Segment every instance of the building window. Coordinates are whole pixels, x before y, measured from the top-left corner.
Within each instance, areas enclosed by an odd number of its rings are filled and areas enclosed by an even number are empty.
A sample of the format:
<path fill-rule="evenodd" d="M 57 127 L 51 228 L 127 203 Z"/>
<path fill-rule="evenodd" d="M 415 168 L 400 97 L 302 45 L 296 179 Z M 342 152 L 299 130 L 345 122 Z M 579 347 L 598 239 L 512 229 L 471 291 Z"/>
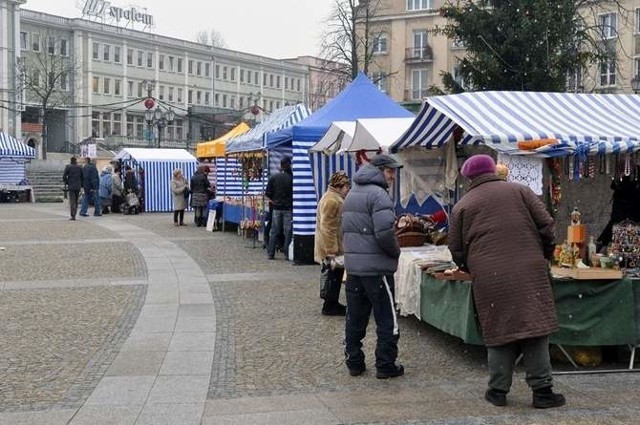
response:
<path fill-rule="evenodd" d="M 102 115 L 98 112 L 92 112 L 92 133 L 94 137 L 101 137 L 100 128 L 100 115 Z"/>
<path fill-rule="evenodd" d="M 220 67 L 219 65 L 215 65 L 215 77 L 216 79 L 220 79 Z"/>
<path fill-rule="evenodd" d="M 32 33 L 31 37 L 32 51 L 39 52 L 40 50 L 40 34 L 36 33 Z"/>
<path fill-rule="evenodd" d="M 214 95 L 214 102 L 215 102 L 214 106 L 219 106 L 219 95 L 220 94 L 216 93 Z"/>
<path fill-rule="evenodd" d="M 616 13 L 609 13 L 607 14 L 599 15 L 599 27 L 601 35 L 603 39 L 611 39 L 617 37 L 617 17 Z"/>
<path fill-rule="evenodd" d="M 114 95 L 118 96 L 121 95 L 121 80 L 117 79 L 115 80 L 114 81 Z"/>
<path fill-rule="evenodd" d="M 67 75 L 68 74 L 64 73 L 60 75 L 60 89 L 64 91 L 67 91 L 68 87 L 67 82 Z"/>
<path fill-rule="evenodd" d="M 144 66 L 143 65 L 144 57 L 144 52 L 142 51 L 138 51 L 137 65 L 140 67 Z"/>
<path fill-rule="evenodd" d="M 616 84 L 616 71 L 615 67 L 616 61 L 614 57 L 606 61 L 602 61 L 600 64 L 600 86 L 611 86 Z"/>
<path fill-rule="evenodd" d="M 378 71 L 379 72 L 374 72 L 371 77 L 372 81 L 378 88 L 378 89 L 384 93 L 387 93 L 388 88 L 387 87 L 387 79 L 386 75 L 382 72 Z"/>
<path fill-rule="evenodd" d="M 244 97 L 240 96 L 239 99 L 239 109 L 243 109 L 244 107 Z"/>
<path fill-rule="evenodd" d="M 147 66 L 148 68 L 152 68 L 153 66 L 153 53 L 149 52 L 147 52 Z"/>
<path fill-rule="evenodd" d="M 117 63 L 121 63 L 121 47 L 119 46 L 114 46 L 114 62 Z"/>
<path fill-rule="evenodd" d="M 28 46 L 28 33 L 26 32 L 20 32 L 20 42 L 21 50 L 27 50 Z"/>
<path fill-rule="evenodd" d="M 193 74 L 193 60 L 189 60 L 188 63 L 188 74 Z"/>
<path fill-rule="evenodd" d="M 142 97 L 143 95 L 143 93 L 144 87 L 142 82 L 139 82 L 138 85 L 138 98 Z"/>
<path fill-rule="evenodd" d="M 235 109 L 235 97 L 232 96 L 230 99 L 230 107 L 231 109 Z"/>
<path fill-rule="evenodd" d="M 276 78 L 276 88 L 278 88 L 278 90 L 281 86 L 281 76 L 278 75 Z"/>
<path fill-rule="evenodd" d="M 239 78 L 241 83 L 244 83 L 244 73 L 245 75 L 244 69 L 240 69 L 239 74 Z"/>
<path fill-rule="evenodd" d="M 173 87 L 169 87 L 168 90 L 168 100 L 169 102 L 173 102 L 174 100 L 174 89 Z"/>
<path fill-rule="evenodd" d="M 55 54 L 55 37 L 51 36 L 50 36 L 48 37 L 47 38 L 47 52 L 50 54 Z"/>
<path fill-rule="evenodd" d="M 182 103 L 183 99 L 183 90 L 182 88 L 178 88 L 177 91 L 177 101 L 178 103 Z"/>
<path fill-rule="evenodd" d="M 164 100 L 165 90 L 165 86 L 161 85 L 159 87 L 159 100 Z"/>
<path fill-rule="evenodd" d="M 104 78 L 103 81 L 103 93 L 106 94 L 110 94 L 110 78 Z"/>
<path fill-rule="evenodd" d="M 201 76 L 202 74 L 202 62 L 198 61 L 196 64 L 196 74 L 197 76 Z"/>
<path fill-rule="evenodd" d="M 254 84 L 259 85 L 259 74 L 256 70 L 254 73 Z"/>
<path fill-rule="evenodd" d="M 374 41 L 373 52 L 375 54 L 386 54 L 387 52 L 388 41 L 388 37 L 386 33 L 381 33 L 376 37 Z"/>
<path fill-rule="evenodd" d="M 102 122 L 103 128 L 103 137 L 105 137 L 111 135 L 111 118 L 110 113 L 106 112 L 102 114 L 103 118 L 103 124 Z"/>
<path fill-rule="evenodd" d="M 274 108 L 274 102 L 275 101 L 271 100 L 269 102 L 270 107 L 269 105 L 269 111 L 273 112 Z"/>
<path fill-rule="evenodd" d="M 274 76 L 275 75 L 271 74 L 269 75 L 270 79 L 269 77 L 270 84 L 269 85 L 270 87 L 274 87 Z"/>
<path fill-rule="evenodd" d="M 251 77 L 252 73 L 251 71 L 247 71 L 247 84 L 251 84 Z"/>
<path fill-rule="evenodd" d="M 183 68 L 183 60 L 182 58 L 178 58 L 177 61 L 177 72 L 181 73 Z"/>
<path fill-rule="evenodd" d="M 567 76 L 566 91 L 574 93 L 580 93 L 584 91 L 584 88 L 582 84 L 583 76 L 582 78 L 583 72 L 582 67 L 572 72 L 567 72 Z M 637 65 L 637 59 L 636 62 Z"/>
<path fill-rule="evenodd" d="M 268 78 L 266 73 L 263 73 L 263 81 L 262 85 L 265 86 L 267 86 L 267 80 Z"/>
<path fill-rule="evenodd" d="M 209 92 L 205 92 L 204 101 L 205 105 L 209 105 L 210 101 L 210 94 Z"/>
<path fill-rule="evenodd" d="M 93 77 L 92 82 L 92 92 L 97 94 L 98 92 L 99 94 L 99 77 Z"/>
<path fill-rule="evenodd" d="M 297 79 L 297 91 L 300 92 L 301 90 L 301 79 Z"/>
<path fill-rule="evenodd" d="M 196 94 L 196 102 L 197 104 L 201 104 L 202 100 L 202 92 L 198 90 Z"/>
<path fill-rule="evenodd" d="M 193 90 L 189 89 L 188 92 L 188 97 L 187 102 L 188 104 L 192 104 L 193 102 Z"/>
<path fill-rule="evenodd" d="M 92 58 L 95 60 L 99 60 L 99 43 L 95 43 L 95 41 L 92 45 Z"/>
<path fill-rule="evenodd" d="M 287 77 L 285 76 L 284 82 L 285 86 L 285 90 L 288 90 L 289 88 L 289 77 Z"/>
<path fill-rule="evenodd" d="M 234 67 L 233 66 L 230 70 L 230 77 L 231 81 L 236 81 L 236 68 Z"/>
<path fill-rule="evenodd" d="M 158 66 L 159 70 L 164 70 L 164 60 L 165 56 L 163 55 L 159 55 L 159 61 Z"/>
<path fill-rule="evenodd" d="M 407 0 L 407 9 L 408 11 L 417 10 L 423 10 L 432 9 L 431 0 Z"/>
<path fill-rule="evenodd" d="M 121 130 L 121 125 L 122 115 L 119 113 L 114 113 L 113 116 L 113 126 L 112 135 L 117 135 L 117 136 L 121 135 L 122 129 Z"/>
<path fill-rule="evenodd" d="M 134 116 L 128 113 L 126 115 L 126 136 L 129 138 L 133 138 L 134 134 Z"/>
<path fill-rule="evenodd" d="M 222 107 L 225 108 L 227 107 L 227 96 L 225 93 L 222 97 L 222 102 L 223 100 Z"/>
<path fill-rule="evenodd" d="M 227 80 L 227 74 L 228 70 L 227 66 L 223 66 L 223 71 L 222 78 L 225 80 Z"/>
<path fill-rule="evenodd" d="M 127 64 L 131 66 L 133 66 L 133 49 L 127 49 Z"/>
<path fill-rule="evenodd" d="M 411 74 L 411 93 L 410 100 L 418 100 L 426 97 L 427 93 L 427 78 L 428 74 L 426 69 L 414 69 Z"/>
<path fill-rule="evenodd" d="M 173 56 L 169 56 L 168 59 L 169 66 L 169 70 L 170 72 L 174 72 L 175 71 L 174 64 L 174 58 Z"/>
<path fill-rule="evenodd" d="M 110 46 L 105 44 L 103 47 L 103 60 L 105 61 L 109 61 L 110 59 Z"/>
<path fill-rule="evenodd" d="M 640 33 L 640 8 L 636 8 L 638 9 L 635 9 L 635 32 L 636 34 Z"/>
<path fill-rule="evenodd" d="M 127 90 L 128 97 L 133 98 L 134 96 L 134 83 L 133 81 L 129 81 L 127 82 L 128 86 L 128 92 Z"/>
<path fill-rule="evenodd" d="M 210 76 L 210 63 L 205 63 L 205 76 L 208 77 Z"/>

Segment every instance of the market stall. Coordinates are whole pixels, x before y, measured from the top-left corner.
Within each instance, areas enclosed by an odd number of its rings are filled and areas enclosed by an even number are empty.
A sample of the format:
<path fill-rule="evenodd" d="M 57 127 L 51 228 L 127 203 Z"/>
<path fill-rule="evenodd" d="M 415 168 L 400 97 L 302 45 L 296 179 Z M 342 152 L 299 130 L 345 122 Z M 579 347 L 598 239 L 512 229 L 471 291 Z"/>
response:
<path fill-rule="evenodd" d="M 480 92 L 429 98 L 423 105 L 415 121 L 390 149 L 403 155 L 422 149 L 435 150 L 445 158 L 442 172 L 456 182 L 458 164 L 469 154 L 490 149 L 507 171 L 504 178 L 524 184 L 544 198 L 556 219 L 559 244 L 556 255 L 558 268 L 554 269 L 553 288 L 561 330 L 552 336 L 551 342 L 574 345 L 634 345 L 639 341 L 636 323 L 640 303 L 635 281 L 628 278 L 637 275 L 637 270 L 626 268 L 626 278 L 612 272 L 640 261 L 636 252 L 629 244 L 630 237 L 640 233 L 634 223 L 614 228 L 612 240 L 608 247 L 590 248 L 590 240 L 596 238 L 604 226 L 599 216 L 607 216 L 609 211 L 601 206 L 610 200 L 609 184 L 624 181 L 637 181 L 640 126 L 637 117 L 640 112 L 640 96 L 618 95 L 512 92 Z M 410 266 L 421 269 L 411 280 L 400 277 L 398 293 L 412 295 L 399 302 L 412 306 L 408 312 L 470 343 L 481 343 L 473 309 L 470 281 L 442 280 L 423 272 L 419 263 L 412 260 Z M 571 215 L 576 206 L 583 214 Z M 593 250 L 600 250 L 600 256 L 592 257 Z M 411 254 L 403 252 L 401 259 Z M 599 257 L 608 257 L 605 263 Z"/>
<path fill-rule="evenodd" d="M 284 146 L 292 148 L 293 154 L 294 205 L 293 214 L 293 228 L 294 262 L 305 264 L 313 263 L 313 237 L 315 230 L 315 216 L 318 197 L 314 185 L 314 177 L 309 156 L 309 149 L 323 138 L 333 123 L 337 121 L 354 121 L 360 118 L 373 118 L 412 117 L 413 115 L 379 90 L 364 74 L 360 73 L 344 90 L 324 106 L 302 121 L 284 130 L 273 132 L 267 136 L 267 149 L 276 149 Z M 332 168 L 340 163 L 328 164 L 326 174 L 338 169 Z M 318 186 L 326 187 L 326 182 L 318 182 Z M 325 164 L 316 167 L 325 170 Z"/>
<path fill-rule="evenodd" d="M 143 182 L 139 196 L 144 202 L 145 212 L 167 212 L 173 210 L 173 205 L 171 187 L 172 174 L 174 169 L 181 168 L 184 176 L 188 182 L 198 166 L 198 160 L 184 149 L 128 148 L 124 148 L 115 156 L 114 160 L 123 162 L 123 167 L 129 165 L 135 171 L 139 182 Z"/>
<path fill-rule="evenodd" d="M 35 149 L 18 140 L 4 132 L 0 131 L 0 202 L 34 202 L 34 195 L 31 187 L 26 180 L 26 168 L 25 164 L 36 157 Z"/>

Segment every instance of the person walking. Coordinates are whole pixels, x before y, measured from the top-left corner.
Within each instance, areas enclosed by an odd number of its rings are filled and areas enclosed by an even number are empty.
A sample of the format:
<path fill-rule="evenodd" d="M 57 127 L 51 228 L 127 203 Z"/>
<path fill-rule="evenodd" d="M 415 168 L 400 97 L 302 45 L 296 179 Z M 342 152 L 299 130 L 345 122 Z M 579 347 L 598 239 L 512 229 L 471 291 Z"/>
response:
<path fill-rule="evenodd" d="M 70 157 L 70 164 L 67 164 L 63 173 L 63 180 L 66 186 L 67 186 L 70 212 L 70 220 L 76 220 L 80 190 L 83 186 L 83 170 L 77 163 L 76 157 Z"/>
<path fill-rule="evenodd" d="M 293 180 L 291 166 L 291 158 L 285 155 L 280 162 L 280 172 L 270 177 L 266 186 L 265 195 L 271 205 L 271 218 L 269 238 L 267 249 L 268 259 L 273 260 L 275 256 L 277 237 L 279 233 L 284 233 L 284 244 L 283 249 L 285 259 L 288 259 L 288 252 L 291 241 L 292 227 L 293 186 Z"/>
<path fill-rule="evenodd" d="M 190 181 L 191 205 L 194 209 L 194 222 L 197 227 L 206 226 L 204 210 L 206 208 L 209 198 L 209 186 L 210 184 L 204 171 L 204 165 L 198 165 L 196 171 Z"/>
<path fill-rule="evenodd" d="M 83 168 L 83 183 L 84 195 L 82 205 L 80 211 L 80 215 L 85 217 L 89 216 L 88 212 L 89 204 L 93 202 L 94 208 L 94 216 L 101 216 L 101 209 L 100 200 L 98 195 L 99 183 L 99 174 L 94 163 L 91 162 L 91 158 L 86 157 L 85 160 L 85 164 Z"/>
<path fill-rule="evenodd" d="M 116 163 L 113 167 L 112 182 L 112 190 L 111 211 L 114 213 L 120 213 L 121 209 L 120 208 L 124 200 L 122 194 L 124 189 L 123 184 L 121 177 L 121 170 L 120 165 Z"/>
<path fill-rule="evenodd" d="M 380 154 L 373 157 L 370 163 L 360 168 L 353 177 L 354 184 L 344 201 L 343 222 L 345 267 L 348 275 L 345 288 L 347 304 L 345 334 L 345 348 L 346 364 L 351 376 L 361 375 L 366 369 L 364 352 L 362 350 L 362 340 L 365 336 L 372 308 L 377 328 L 376 355 L 376 377 L 380 379 L 399 377 L 404 374 L 404 367 L 396 362 L 398 351 L 399 330 L 395 311 L 393 274 L 397 270 L 400 248 L 394 232 L 395 215 L 393 202 L 388 192 L 393 183 L 397 169 L 403 167 L 392 156 Z"/>
<path fill-rule="evenodd" d="M 322 314 L 332 316 L 339 315 L 344 317 L 347 307 L 339 303 L 339 295 L 344 273 L 344 255 L 342 229 L 342 215 L 344 200 L 350 188 L 350 179 L 344 171 L 338 171 L 331 176 L 327 190 L 323 195 L 318 203 L 316 215 L 316 226 L 314 244 L 314 260 L 321 264 L 321 273 L 326 273 L 329 287 L 324 299 Z"/>
<path fill-rule="evenodd" d="M 534 192 L 524 185 L 504 181 L 496 173 L 496 166 L 492 156 L 475 154 L 464 162 L 460 173 L 470 181 L 469 190 L 454 207 L 451 214 L 448 245 L 454 261 L 461 270 L 468 271 L 472 276 L 473 296 L 488 354 L 489 383 L 484 399 L 497 407 L 507 405 L 506 395 L 510 391 L 516 358 L 521 352 L 526 373 L 526 382 L 533 391 L 533 407 L 540 408 L 558 407 L 565 404 L 565 397 L 552 391 L 553 382 L 549 353 L 549 335 L 558 329 L 548 267 L 554 251 L 554 221 Z"/>
<path fill-rule="evenodd" d="M 173 208 L 174 212 L 173 217 L 174 226 L 180 226 L 184 225 L 184 213 L 187 206 L 187 198 L 189 194 L 188 190 L 189 188 L 185 178 L 181 169 L 175 169 L 173 172 L 173 177 L 171 181 L 171 186 L 173 202 Z"/>
<path fill-rule="evenodd" d="M 109 207 L 112 201 L 112 193 L 113 179 L 112 174 L 113 170 L 111 165 L 105 165 L 100 174 L 100 181 L 98 195 L 100 202 L 102 206 L 102 214 L 110 214 Z"/>

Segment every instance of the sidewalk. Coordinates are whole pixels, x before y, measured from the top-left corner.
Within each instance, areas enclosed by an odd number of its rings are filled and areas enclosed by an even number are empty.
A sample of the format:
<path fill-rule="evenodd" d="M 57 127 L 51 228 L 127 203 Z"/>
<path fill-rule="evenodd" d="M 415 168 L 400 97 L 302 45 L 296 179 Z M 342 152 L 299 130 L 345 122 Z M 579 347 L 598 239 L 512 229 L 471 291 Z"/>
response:
<path fill-rule="evenodd" d="M 232 233 L 208 232 L 201 228 L 172 226 L 170 214 L 113 215 L 68 221 L 66 204 L 0 205 L 0 288 L 0 424 L 331 424 L 354 423 L 524 424 L 635 424 L 640 413 L 639 374 L 561 376 L 555 386 L 567 396 L 568 406 L 550 411 L 534 411 L 522 372 L 517 375 L 507 408 L 495 408 L 481 399 L 487 382 L 483 348 L 468 346 L 412 318 L 401 318 L 400 359 L 408 371 L 402 378 L 380 381 L 369 371 L 357 379 L 347 375 L 342 356 L 343 318 L 321 316 L 317 289 L 318 269 L 313 266 L 295 266 L 281 258 L 268 262 L 265 251 Z M 373 369 L 374 321 L 364 345 L 369 369 Z"/>

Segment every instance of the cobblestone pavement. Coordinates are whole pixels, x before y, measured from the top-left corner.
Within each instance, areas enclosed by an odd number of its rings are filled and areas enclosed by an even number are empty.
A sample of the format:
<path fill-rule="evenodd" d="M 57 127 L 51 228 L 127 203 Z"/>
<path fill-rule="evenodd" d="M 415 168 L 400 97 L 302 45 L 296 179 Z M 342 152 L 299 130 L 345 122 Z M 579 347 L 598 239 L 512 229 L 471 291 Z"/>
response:
<path fill-rule="evenodd" d="M 0 293 L 0 424 L 495 424 L 637 424 L 640 411 L 637 374 L 558 375 L 555 386 L 568 397 L 568 406 L 543 412 L 532 409 L 522 370 L 518 371 L 507 408 L 490 407 L 482 398 L 487 380 L 484 348 L 469 346 L 413 318 L 400 318 L 399 360 L 406 366 L 406 376 L 391 380 L 377 380 L 371 370 L 356 379 L 347 375 L 342 356 L 343 318 L 321 316 L 317 292 L 318 266 L 296 266 L 281 259 L 268 261 L 264 250 L 230 232 L 208 232 L 192 226 L 174 227 L 169 214 L 114 215 L 68 222 L 66 204 L 0 206 Z M 373 369 L 375 335 L 373 320 L 365 344 L 368 367 Z"/>

